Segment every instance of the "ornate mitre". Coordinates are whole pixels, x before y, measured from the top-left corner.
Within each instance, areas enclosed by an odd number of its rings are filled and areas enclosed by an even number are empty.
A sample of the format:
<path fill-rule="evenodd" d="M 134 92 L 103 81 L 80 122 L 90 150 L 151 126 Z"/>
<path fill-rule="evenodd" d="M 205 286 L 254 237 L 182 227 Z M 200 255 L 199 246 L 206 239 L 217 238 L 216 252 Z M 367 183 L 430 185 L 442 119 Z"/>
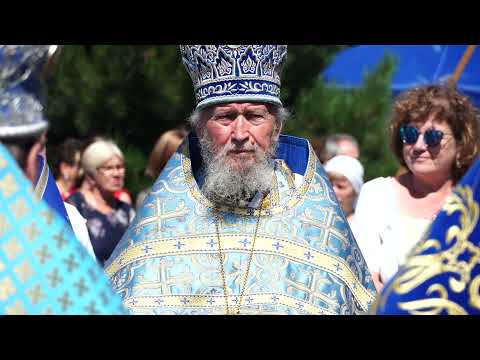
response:
<path fill-rule="evenodd" d="M 48 122 L 44 117 L 43 110 L 46 91 L 44 81 L 45 76 L 51 71 L 51 63 L 59 47 L 55 45 L 0 45 L 0 138 L 27 137 L 39 135 L 48 127 Z"/>
<path fill-rule="evenodd" d="M 228 102 L 264 102 L 281 105 L 280 96 L 280 73 L 286 57 L 287 45 L 181 45 L 180 50 L 183 62 L 193 82 L 197 105 L 197 109 L 210 105 Z"/>

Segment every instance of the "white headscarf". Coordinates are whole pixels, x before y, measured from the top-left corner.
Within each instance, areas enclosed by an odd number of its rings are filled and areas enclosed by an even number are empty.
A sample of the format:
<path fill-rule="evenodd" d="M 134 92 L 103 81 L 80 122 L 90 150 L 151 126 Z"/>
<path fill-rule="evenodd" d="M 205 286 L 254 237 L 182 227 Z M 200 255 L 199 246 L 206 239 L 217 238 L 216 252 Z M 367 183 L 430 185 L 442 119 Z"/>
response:
<path fill-rule="evenodd" d="M 324 168 L 326 172 L 335 172 L 340 174 L 344 176 L 349 180 L 353 187 L 357 195 L 359 194 L 364 181 L 363 182 L 364 169 L 361 163 L 356 159 L 352 157 L 344 155 L 338 155 L 329 160 L 325 165 Z"/>

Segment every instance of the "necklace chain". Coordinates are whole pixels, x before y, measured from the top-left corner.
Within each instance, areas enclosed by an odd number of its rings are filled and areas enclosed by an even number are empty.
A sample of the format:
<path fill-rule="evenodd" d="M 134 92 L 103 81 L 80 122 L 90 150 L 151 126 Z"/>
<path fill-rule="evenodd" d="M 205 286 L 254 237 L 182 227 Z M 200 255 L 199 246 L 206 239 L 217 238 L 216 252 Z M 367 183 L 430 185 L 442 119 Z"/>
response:
<path fill-rule="evenodd" d="M 217 237 L 219 259 L 224 291 L 225 302 L 226 312 L 227 315 L 240 314 L 240 309 L 244 294 L 253 256 L 254 249 L 260 222 L 260 212 L 258 213 L 256 225 L 251 249 L 250 249 L 248 261 L 242 285 L 240 289 L 240 297 L 238 302 L 236 311 L 234 313 L 230 313 L 230 310 L 228 302 L 228 294 L 227 289 L 226 276 L 224 266 L 224 261 L 225 257 L 222 251 L 220 239 L 219 224 L 220 218 L 217 211 L 216 221 L 215 221 Z"/>

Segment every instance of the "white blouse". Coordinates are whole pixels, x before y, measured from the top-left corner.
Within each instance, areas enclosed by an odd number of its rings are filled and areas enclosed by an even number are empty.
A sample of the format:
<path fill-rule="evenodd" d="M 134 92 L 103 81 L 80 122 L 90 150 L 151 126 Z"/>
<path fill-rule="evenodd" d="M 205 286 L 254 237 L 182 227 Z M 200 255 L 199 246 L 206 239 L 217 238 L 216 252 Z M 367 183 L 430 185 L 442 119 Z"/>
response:
<path fill-rule="evenodd" d="M 385 178 L 381 177 L 368 182 L 363 186 L 359 196 L 354 216 L 352 230 L 370 271 L 380 273 L 381 278 L 384 283 L 388 282 L 396 273 L 410 251 L 426 232 L 432 220 L 407 216 L 399 211 L 394 184 L 395 180 L 391 177 Z"/>
<path fill-rule="evenodd" d="M 64 202 L 65 208 L 71 224 L 75 235 L 78 240 L 84 247 L 91 256 L 95 259 L 96 257 L 91 243 L 90 238 L 86 224 L 86 220 L 79 212 L 74 206 L 68 203 Z"/>

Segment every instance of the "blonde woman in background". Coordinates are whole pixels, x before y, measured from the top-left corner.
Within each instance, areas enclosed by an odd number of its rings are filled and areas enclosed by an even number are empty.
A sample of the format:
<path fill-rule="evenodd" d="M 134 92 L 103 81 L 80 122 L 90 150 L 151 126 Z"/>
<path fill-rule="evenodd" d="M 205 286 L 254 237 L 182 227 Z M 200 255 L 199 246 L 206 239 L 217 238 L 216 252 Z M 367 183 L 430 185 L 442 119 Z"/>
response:
<path fill-rule="evenodd" d="M 81 163 L 85 173 L 85 178 L 78 191 L 69 197 L 66 201 L 76 207 L 80 213 L 87 221 L 87 226 L 94 251 L 98 261 L 102 264 L 109 258 L 116 245 L 123 235 L 134 216 L 134 212 L 130 205 L 115 198 L 114 193 L 124 187 L 125 167 L 123 154 L 116 144 L 109 140 L 98 138 L 83 151 Z"/>

